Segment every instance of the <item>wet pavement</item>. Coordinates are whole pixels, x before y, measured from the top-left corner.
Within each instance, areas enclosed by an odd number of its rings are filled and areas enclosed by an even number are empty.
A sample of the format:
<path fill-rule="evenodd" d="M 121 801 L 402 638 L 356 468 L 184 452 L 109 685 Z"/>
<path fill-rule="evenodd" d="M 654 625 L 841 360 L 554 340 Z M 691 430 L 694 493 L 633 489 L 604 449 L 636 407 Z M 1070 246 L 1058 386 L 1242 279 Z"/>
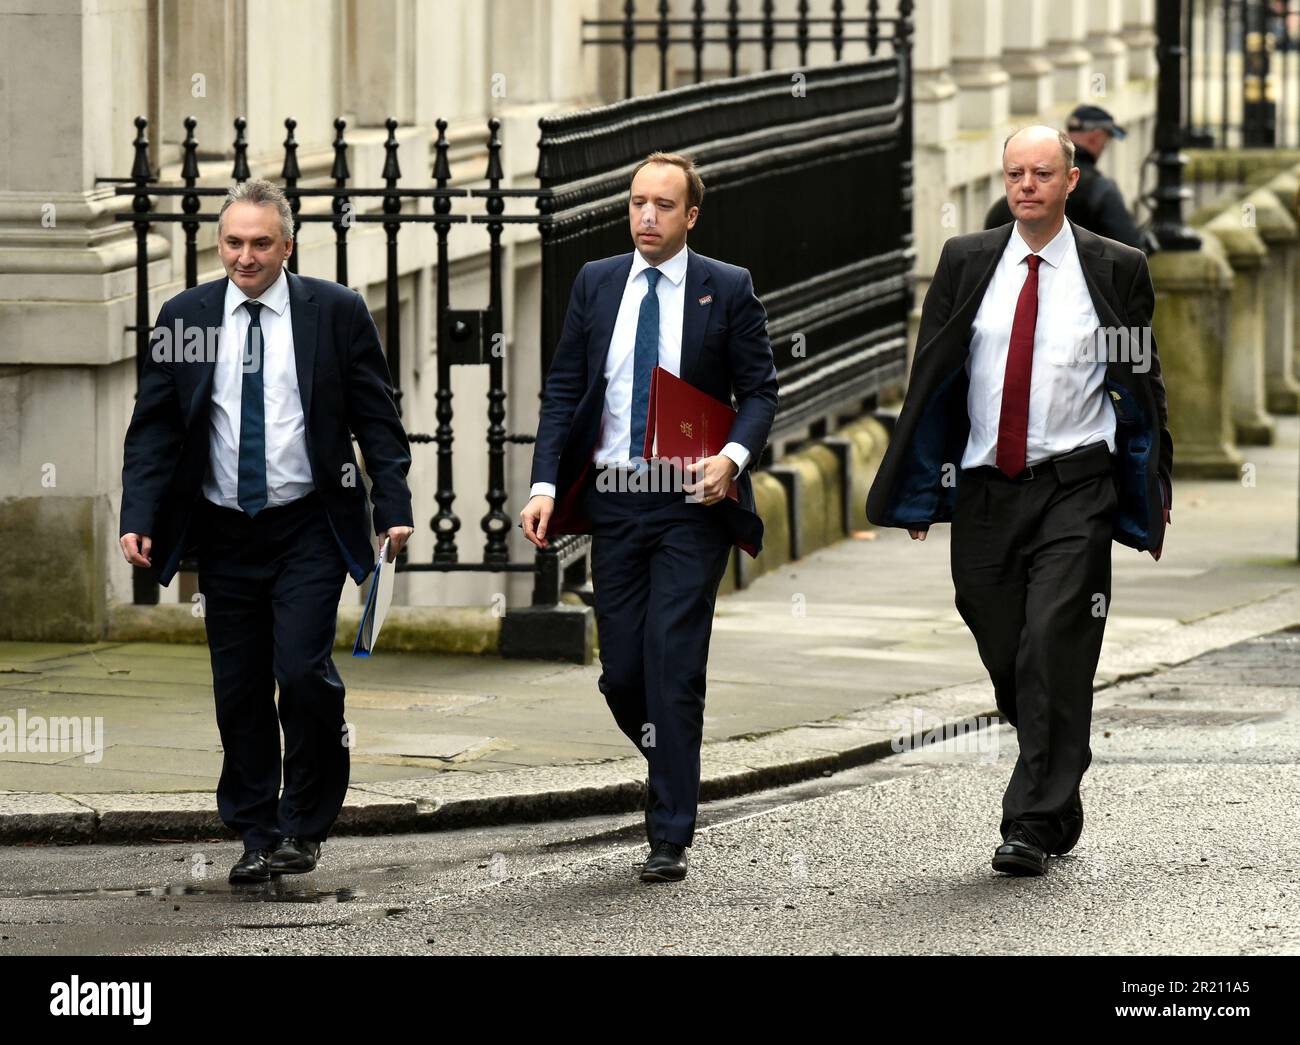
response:
<path fill-rule="evenodd" d="M 1293 831 L 1300 802 L 1300 631 L 1284 631 L 1208 653 L 1172 669 L 1099 692 L 1093 732 L 1094 762 L 1082 789 L 1088 819 L 1080 845 L 1039 879 L 1009 879 L 990 870 L 1001 793 L 1015 756 L 1014 732 L 1004 725 L 798 785 L 705 805 L 686 883 L 645 887 L 635 877 L 645 851 L 640 814 L 379 838 L 341 837 L 327 841 L 316 873 L 232 888 L 224 878 L 240 847 L 227 842 L 116 846 L 12 847 L 0 863 L 0 954 L 565 953 L 1300 953 L 1300 846 Z"/>

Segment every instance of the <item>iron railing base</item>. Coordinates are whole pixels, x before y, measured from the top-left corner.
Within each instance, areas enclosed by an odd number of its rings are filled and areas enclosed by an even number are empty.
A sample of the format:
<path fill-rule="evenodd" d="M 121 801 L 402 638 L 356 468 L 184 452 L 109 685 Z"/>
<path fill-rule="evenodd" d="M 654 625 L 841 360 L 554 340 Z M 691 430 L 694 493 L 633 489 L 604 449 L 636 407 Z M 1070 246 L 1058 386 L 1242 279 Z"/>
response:
<path fill-rule="evenodd" d="M 594 610 L 590 606 L 559 603 L 549 606 L 535 606 L 508 611 L 502 620 L 498 652 L 502 657 L 559 660 L 589 665 L 594 659 L 596 627 Z"/>

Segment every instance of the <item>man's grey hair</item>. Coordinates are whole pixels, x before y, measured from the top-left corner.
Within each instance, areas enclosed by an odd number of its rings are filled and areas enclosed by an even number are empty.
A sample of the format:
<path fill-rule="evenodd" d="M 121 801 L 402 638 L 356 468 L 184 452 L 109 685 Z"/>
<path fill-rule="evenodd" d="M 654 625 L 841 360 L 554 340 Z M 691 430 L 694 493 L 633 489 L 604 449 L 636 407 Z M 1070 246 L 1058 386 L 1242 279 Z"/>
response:
<path fill-rule="evenodd" d="M 1075 145 L 1072 139 L 1063 131 L 1057 130 L 1057 136 L 1065 162 L 1066 171 L 1075 166 Z M 1002 153 L 1004 158 L 1007 145 L 1013 136 L 1028 128 L 1022 127 L 1012 131 L 1004 141 Z"/>
<path fill-rule="evenodd" d="M 218 237 L 222 236 L 222 220 L 227 209 L 234 203 L 243 202 L 261 205 L 270 205 L 275 206 L 280 216 L 283 237 L 286 241 L 292 238 L 294 226 L 293 214 L 289 202 L 280 188 L 265 179 L 253 179 L 231 186 L 220 210 L 218 224 Z"/>

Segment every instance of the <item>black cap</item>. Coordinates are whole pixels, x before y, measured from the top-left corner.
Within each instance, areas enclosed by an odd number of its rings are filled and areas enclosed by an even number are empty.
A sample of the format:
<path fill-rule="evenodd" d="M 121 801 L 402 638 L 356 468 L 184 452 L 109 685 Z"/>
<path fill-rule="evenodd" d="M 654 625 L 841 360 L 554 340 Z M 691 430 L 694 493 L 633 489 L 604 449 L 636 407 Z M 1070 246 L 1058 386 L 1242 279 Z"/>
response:
<path fill-rule="evenodd" d="M 1126 131 L 1115 123 L 1110 113 L 1100 107 L 1091 105 L 1080 105 L 1074 109 L 1070 116 L 1066 127 L 1067 131 L 1085 131 L 1095 129 L 1105 130 L 1118 140 L 1123 140 L 1126 136 Z"/>

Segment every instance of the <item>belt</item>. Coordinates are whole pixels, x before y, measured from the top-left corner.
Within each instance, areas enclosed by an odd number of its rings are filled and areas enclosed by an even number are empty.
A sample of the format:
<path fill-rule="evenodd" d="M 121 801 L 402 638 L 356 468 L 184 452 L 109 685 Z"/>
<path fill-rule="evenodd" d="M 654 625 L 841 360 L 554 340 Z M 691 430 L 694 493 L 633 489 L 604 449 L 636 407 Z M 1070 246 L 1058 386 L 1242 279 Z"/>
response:
<path fill-rule="evenodd" d="M 1048 475 L 1055 475 L 1062 484 L 1067 485 L 1082 481 L 1110 471 L 1113 467 L 1113 455 L 1103 440 L 1030 465 L 1014 477 L 1008 477 L 999 469 L 993 466 L 983 466 L 965 470 L 964 474 L 987 478 L 997 478 L 1009 482 L 1025 482 Z"/>
<path fill-rule="evenodd" d="M 269 505 L 261 509 L 255 517 L 250 516 L 242 509 L 232 509 L 211 501 L 201 493 L 198 498 L 199 507 L 216 515 L 225 517 L 230 520 L 253 522 L 264 518 L 275 519 L 287 514 L 304 510 L 309 506 L 319 501 L 320 495 L 318 489 L 312 489 L 302 496 L 292 501 L 277 505 Z"/>

